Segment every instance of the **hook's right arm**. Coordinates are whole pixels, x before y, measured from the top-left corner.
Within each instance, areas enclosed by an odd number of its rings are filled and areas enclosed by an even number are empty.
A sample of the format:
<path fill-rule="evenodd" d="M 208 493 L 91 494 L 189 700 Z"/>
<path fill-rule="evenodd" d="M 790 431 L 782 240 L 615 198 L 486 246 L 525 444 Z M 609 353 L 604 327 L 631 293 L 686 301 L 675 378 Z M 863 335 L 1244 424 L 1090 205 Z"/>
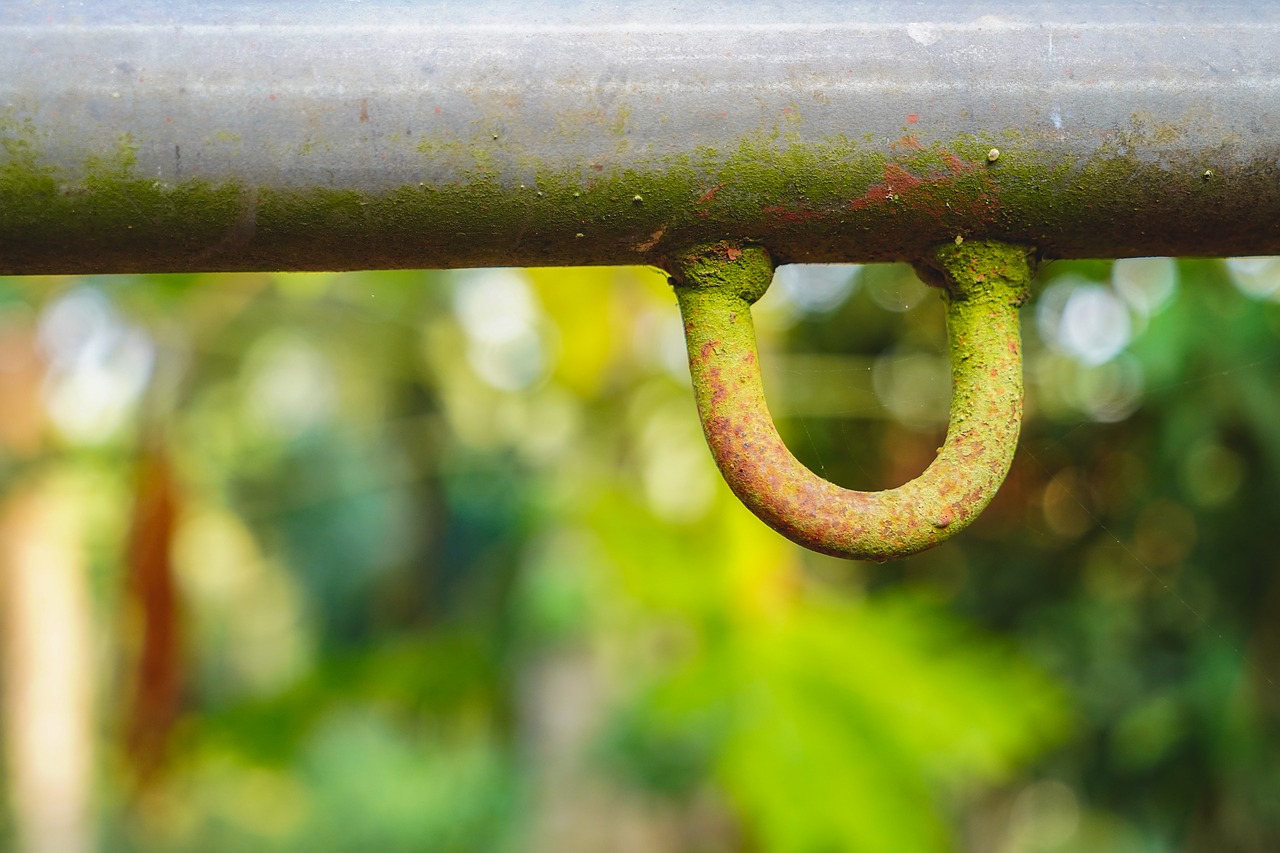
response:
<path fill-rule="evenodd" d="M 674 267 L 673 283 L 682 314 L 695 395 L 706 438 L 721 473 L 740 500 L 769 526 L 803 546 L 838 557 L 882 561 L 929 549 L 967 526 L 990 501 L 1009 470 L 1018 435 L 1022 410 L 1021 348 L 1017 309 L 1026 301 L 1032 266 L 1025 248 L 992 242 L 974 241 L 935 248 L 922 273 L 944 293 L 953 384 L 949 430 L 936 459 L 921 476 L 895 489 L 873 492 L 848 490 L 820 478 L 796 460 L 779 437 L 764 398 L 750 307 L 768 288 L 774 268 L 763 247 L 723 242 L 687 252 Z"/>

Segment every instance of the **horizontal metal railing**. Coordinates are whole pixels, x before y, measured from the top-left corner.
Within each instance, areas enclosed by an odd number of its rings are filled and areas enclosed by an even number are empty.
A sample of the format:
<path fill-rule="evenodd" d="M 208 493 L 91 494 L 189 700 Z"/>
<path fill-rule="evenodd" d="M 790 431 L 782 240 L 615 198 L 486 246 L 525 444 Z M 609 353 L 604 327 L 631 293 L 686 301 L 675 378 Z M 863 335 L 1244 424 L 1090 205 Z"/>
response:
<path fill-rule="evenodd" d="M 727 237 L 760 240 L 779 261 L 873 261 L 913 257 L 937 241 L 984 236 L 1033 245 L 1052 257 L 1263 254 L 1280 252 L 1280 7 L 1268 0 L 1230 3 L 1000 2 L 925 4 L 903 0 L 613 4 L 570 2 L 268 2 L 0 0 L 0 273 L 658 263 L 691 243 Z"/>

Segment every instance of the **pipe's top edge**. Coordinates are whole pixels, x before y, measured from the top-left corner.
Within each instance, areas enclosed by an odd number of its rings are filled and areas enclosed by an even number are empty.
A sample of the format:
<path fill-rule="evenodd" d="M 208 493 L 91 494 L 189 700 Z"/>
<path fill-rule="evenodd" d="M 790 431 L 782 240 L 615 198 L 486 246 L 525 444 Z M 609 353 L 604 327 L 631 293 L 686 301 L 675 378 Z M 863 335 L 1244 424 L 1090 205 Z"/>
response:
<path fill-rule="evenodd" d="M 113 0 L 91 3 L 69 0 L 37 3 L 6 0 L 0 3 L 1 27 L 153 26 L 275 27 L 360 26 L 445 28 L 490 27 L 504 30 L 574 28 L 644 31 L 703 26 L 721 29 L 776 29 L 790 25 L 807 28 L 837 24 L 856 27 L 967 26 L 990 29 L 1068 25 L 1085 30 L 1098 27 L 1178 25 L 1204 29 L 1238 26 L 1258 27 L 1280 23 L 1280 5 L 1264 0 L 1238 0 L 1214 3 L 1209 9 L 1201 2 L 1119 3 L 1109 0 L 1030 0 L 1014 3 L 1001 0 L 948 4 L 859 0 L 740 0 L 678 4 L 649 0 L 616 4 L 603 15 L 599 3 L 566 1 L 496 0 L 466 4 L 434 0 L 276 0 L 272 2 L 178 0 L 126 3 Z"/>

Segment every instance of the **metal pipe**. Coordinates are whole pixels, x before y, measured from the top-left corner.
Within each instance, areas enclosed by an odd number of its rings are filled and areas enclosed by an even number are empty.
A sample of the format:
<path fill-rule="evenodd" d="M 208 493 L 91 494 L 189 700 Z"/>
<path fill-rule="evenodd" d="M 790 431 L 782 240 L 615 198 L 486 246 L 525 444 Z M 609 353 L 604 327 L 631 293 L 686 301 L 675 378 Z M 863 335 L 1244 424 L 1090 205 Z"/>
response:
<path fill-rule="evenodd" d="M 1259 0 L 1226 3 L 1002 0 L 947 4 L 892 0 L 768 0 L 674 4 L 483 0 L 477 3 L 323 0 L 284 2 L 0 0 L 0 273 L 366 268 L 667 262 L 687 246 L 728 237 L 758 241 L 780 262 L 893 260 L 919 258 L 929 245 L 960 236 L 1035 245 L 1048 257 L 1280 253 L 1280 4 Z"/>

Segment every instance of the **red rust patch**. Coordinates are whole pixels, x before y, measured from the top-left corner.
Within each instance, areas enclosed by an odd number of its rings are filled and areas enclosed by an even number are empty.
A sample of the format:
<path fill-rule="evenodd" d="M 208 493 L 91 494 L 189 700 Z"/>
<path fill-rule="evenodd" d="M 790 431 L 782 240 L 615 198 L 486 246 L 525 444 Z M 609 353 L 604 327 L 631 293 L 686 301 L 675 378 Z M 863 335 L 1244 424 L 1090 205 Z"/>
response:
<path fill-rule="evenodd" d="M 713 200 L 715 195 L 727 184 L 723 182 L 713 187 L 697 199 L 697 204 L 706 204 Z"/>
<path fill-rule="evenodd" d="M 967 163 L 958 156 L 951 152 L 947 151 L 942 151 L 941 155 L 945 163 L 953 174 L 958 175 L 975 171 L 980 168 L 979 164 L 973 163 Z"/>
<path fill-rule="evenodd" d="M 779 220 L 786 222 L 803 222 L 821 216 L 819 212 L 805 208 L 793 208 L 782 205 L 769 205 L 761 208 L 762 212 L 775 217 Z"/>
<path fill-rule="evenodd" d="M 917 159 L 914 155 L 901 155 L 898 162 L 884 164 L 884 180 L 871 186 L 864 195 L 849 202 L 849 209 L 855 211 L 892 204 L 904 210 L 922 212 L 937 218 L 951 220 L 961 219 L 971 227 L 973 223 L 989 221 L 996 207 L 995 186 L 982 175 L 978 176 L 981 183 L 977 194 L 958 206 L 955 198 L 947 199 L 934 190 L 958 178 L 971 175 L 982 168 L 981 164 L 966 162 L 950 151 L 939 151 L 945 171 L 932 170 L 922 177 L 907 168 Z M 908 148 L 916 139 L 908 136 L 894 146 Z"/>
<path fill-rule="evenodd" d="M 859 210 L 891 200 L 910 192 L 925 182 L 925 179 L 916 177 L 899 164 L 885 164 L 883 181 L 870 187 L 863 197 L 853 200 L 848 207 L 853 210 Z"/>

